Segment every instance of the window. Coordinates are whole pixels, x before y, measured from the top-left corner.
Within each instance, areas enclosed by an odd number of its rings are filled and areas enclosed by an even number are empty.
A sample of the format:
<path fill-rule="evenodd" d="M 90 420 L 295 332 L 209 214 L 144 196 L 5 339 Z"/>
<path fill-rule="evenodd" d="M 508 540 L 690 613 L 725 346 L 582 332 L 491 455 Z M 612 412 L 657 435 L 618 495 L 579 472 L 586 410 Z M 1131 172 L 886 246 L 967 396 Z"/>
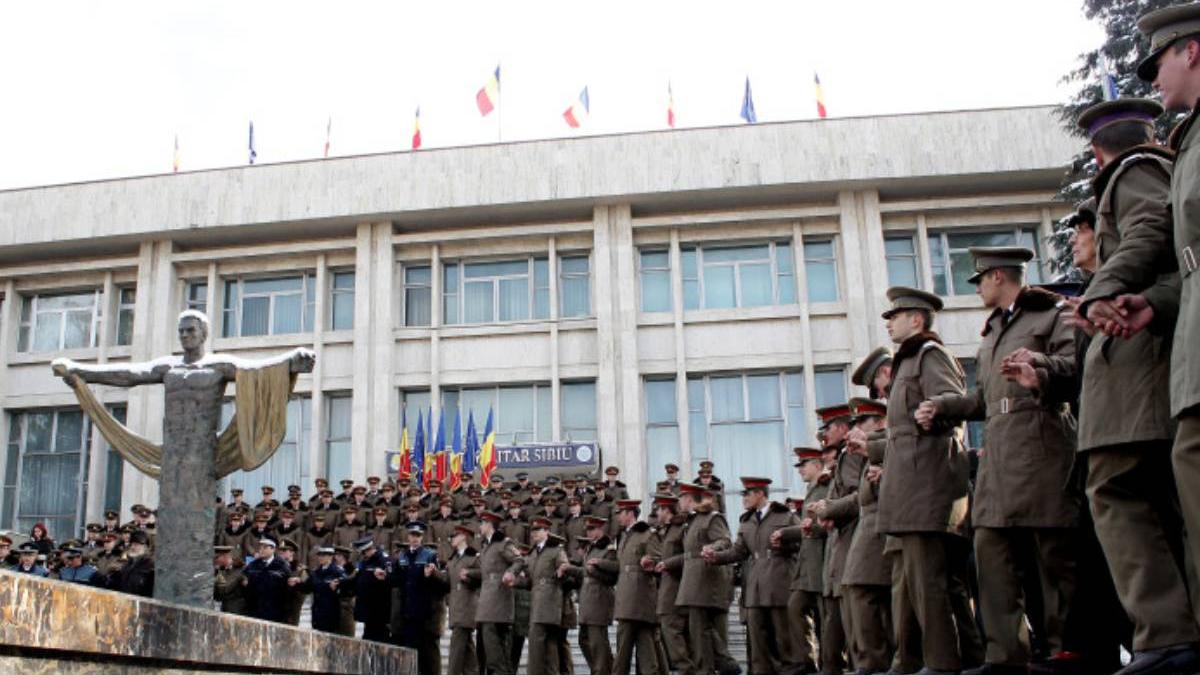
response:
<path fill-rule="evenodd" d="M 885 237 L 885 251 L 889 286 L 900 286 L 921 289 L 921 279 L 918 269 L 918 259 L 914 237 L 910 234 L 890 235 Z"/>
<path fill-rule="evenodd" d="M 348 395 L 331 395 L 326 398 L 326 440 L 325 475 L 332 485 L 343 479 L 352 478 L 352 398 Z M 291 430 L 290 412 L 292 404 L 289 404 L 289 434 Z"/>
<path fill-rule="evenodd" d="M 203 313 L 207 315 L 207 296 L 208 286 L 206 282 L 193 282 L 187 282 L 185 293 L 185 308 Z"/>
<path fill-rule="evenodd" d="M 975 420 L 967 422 L 967 447 L 980 450 L 984 445 L 986 420 Z M 965 374 L 965 386 L 967 390 L 973 390 L 977 385 L 977 363 L 974 358 L 959 360 Z"/>
<path fill-rule="evenodd" d="M 228 337 L 290 334 L 312 331 L 315 300 L 315 278 L 311 273 L 293 276 L 249 279 L 227 279 L 225 285 L 223 336 Z"/>
<path fill-rule="evenodd" d="M 310 482 L 312 475 L 309 459 L 309 440 L 311 436 L 311 399 L 306 396 L 295 396 L 288 401 L 285 435 L 279 447 L 269 460 L 252 471 L 237 471 L 227 477 L 220 494 L 226 494 L 231 488 L 242 488 L 247 495 L 257 495 L 261 486 L 270 484 L 283 494 L 283 487 L 292 484 L 305 485 Z M 222 429 L 233 416 L 234 406 L 232 401 L 226 401 L 222 408 Z M 349 477 L 349 466 L 347 462 L 347 473 L 338 475 Z M 349 452 L 347 448 L 345 455 L 348 461 Z M 350 439 L 347 431 L 346 440 Z"/>
<path fill-rule="evenodd" d="M 48 295 L 34 295 L 25 297 L 22 305 L 18 341 L 18 352 L 42 352 L 93 347 L 97 346 L 97 338 L 100 319 L 99 305 L 100 291 L 95 290 L 81 293 Z"/>
<path fill-rule="evenodd" d="M 101 437 L 101 441 L 106 449 L 104 496 L 103 504 L 105 510 L 112 510 L 120 512 L 121 507 L 123 472 L 124 463 L 120 454 Z M 127 418 L 127 407 L 123 405 L 110 406 L 110 412 L 117 421 L 124 424 Z"/>
<path fill-rule="evenodd" d="M 559 289 L 561 301 L 560 306 L 560 316 L 564 318 L 586 317 L 590 315 L 590 264 L 589 257 L 585 255 L 579 256 L 565 256 L 559 258 L 560 276 Z"/>
<path fill-rule="evenodd" d="M 646 443 L 646 452 L 649 471 L 648 475 L 658 475 L 667 462 L 679 464 L 680 458 L 680 442 L 676 411 L 675 379 L 665 380 L 646 380 L 644 384 L 645 395 Z"/>
<path fill-rule="evenodd" d="M 86 501 L 87 458 L 90 447 L 90 427 L 82 411 L 77 409 L 18 412 L 11 416 L 7 474 L 16 471 L 12 484 L 6 481 L 5 524 L 21 532 L 28 532 L 35 523 L 45 523 L 52 538 L 61 541 L 76 535 L 83 517 L 82 509 Z M 20 486 L 14 499 L 12 487 Z"/>
<path fill-rule="evenodd" d="M 469 414 L 473 414 L 481 443 L 489 410 L 493 412 L 497 445 L 516 445 L 533 442 L 549 442 L 553 441 L 551 399 L 551 387 L 547 384 L 521 386 L 481 387 L 446 389 L 441 390 L 441 410 L 447 425 L 447 439 L 451 437 L 455 416 L 462 415 L 463 430 Z M 431 446 L 442 417 L 438 417 L 433 425 L 429 425 L 430 404 L 429 391 L 404 392 L 403 413 L 406 417 L 411 439 L 415 439 L 418 416 L 423 419 L 427 448 Z M 576 424 L 581 428 L 586 424 L 596 425 L 582 413 L 578 419 L 563 418 L 563 425 Z"/>
<path fill-rule="evenodd" d="M 115 345 L 123 346 L 132 344 L 136 292 L 135 288 L 121 288 L 117 290 L 119 294 Z"/>
<path fill-rule="evenodd" d="M 968 248 L 978 246 L 1024 246 L 1034 251 L 1034 257 L 1027 267 L 1027 283 L 1038 283 L 1042 282 L 1040 256 L 1035 227 L 1017 227 L 1012 229 L 960 232 L 941 232 L 931 233 L 928 238 L 935 293 L 939 295 L 975 295 L 975 287 L 966 280 L 974 274 L 974 264 Z"/>
<path fill-rule="evenodd" d="M 345 330 L 352 329 L 354 325 L 355 283 L 355 273 L 351 271 L 334 272 L 331 295 L 331 330 Z"/>
<path fill-rule="evenodd" d="M 406 326 L 431 326 L 431 307 L 432 281 L 431 268 L 427 266 L 405 266 L 404 271 L 404 314 Z M 453 307 L 457 308 L 457 296 L 454 295 Z M 447 296 L 447 304 L 450 305 L 450 296 Z"/>
<path fill-rule="evenodd" d="M 673 305 L 671 289 L 669 252 L 661 250 L 646 250 L 639 253 L 639 274 L 641 297 L 641 312 L 664 312 L 671 311 Z"/>
<path fill-rule="evenodd" d="M 819 408 L 848 402 L 847 384 L 844 369 L 818 370 L 814 372 L 814 376 L 816 399 L 816 407 Z"/>
<path fill-rule="evenodd" d="M 794 270 L 790 243 L 786 242 L 770 242 L 764 244 L 736 246 L 713 246 L 685 249 L 681 252 L 685 309 L 714 309 L 795 303 Z"/>
<path fill-rule="evenodd" d="M 443 294 L 444 322 L 448 325 L 505 322 L 549 318 L 548 259 L 541 257 L 514 261 L 463 263 L 447 263 L 443 269 Z"/>
<path fill-rule="evenodd" d="M 595 441 L 598 437 L 596 414 L 596 391 L 594 382 L 578 382 L 576 383 L 562 383 L 560 387 L 560 405 L 561 439 L 565 441 Z"/>
<path fill-rule="evenodd" d="M 833 240 L 804 240 L 804 250 L 808 298 L 809 302 L 836 302 L 839 298 L 839 289 L 836 256 Z"/>

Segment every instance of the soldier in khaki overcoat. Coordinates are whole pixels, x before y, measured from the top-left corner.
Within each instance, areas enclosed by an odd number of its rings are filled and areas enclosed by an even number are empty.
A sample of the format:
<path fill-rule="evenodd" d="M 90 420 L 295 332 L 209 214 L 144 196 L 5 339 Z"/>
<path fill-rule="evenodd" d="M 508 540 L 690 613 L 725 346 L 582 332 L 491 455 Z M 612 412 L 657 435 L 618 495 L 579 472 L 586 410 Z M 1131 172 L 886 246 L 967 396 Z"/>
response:
<path fill-rule="evenodd" d="M 511 661 L 511 635 L 514 618 L 514 600 L 512 587 L 517 573 L 524 569 L 524 561 L 504 535 L 496 530 L 502 517 L 492 512 L 484 512 L 480 524 L 480 549 L 478 566 L 467 571 L 469 578 L 480 586 L 476 615 L 476 623 L 483 638 L 484 666 L 487 671 L 499 675 L 513 675 L 516 666 Z"/>
<path fill-rule="evenodd" d="M 807 490 L 798 507 L 799 524 L 780 530 L 780 545 L 797 552 L 789 585 L 788 620 L 790 634 L 799 667 L 810 672 L 815 671 L 818 652 L 822 584 L 821 573 L 823 566 L 826 530 L 802 509 L 805 502 L 823 500 L 828 494 L 830 474 L 825 474 L 821 448 L 796 447 L 794 451 L 797 460 L 794 465 L 807 486 Z"/>
<path fill-rule="evenodd" d="M 448 660 L 448 672 L 475 675 L 480 671 L 475 639 L 476 615 L 479 592 L 479 581 L 470 573 L 479 566 L 477 551 L 468 544 L 476 537 L 476 530 L 466 525 L 457 525 L 451 538 L 450 554 L 446 560 L 446 568 L 438 573 L 442 581 L 449 589 L 448 600 L 449 625 L 451 632 Z"/>
<path fill-rule="evenodd" d="M 603 517 L 588 516 L 586 521 L 588 541 L 582 546 L 582 564 L 569 566 L 567 573 L 579 580 L 579 644 L 591 673 L 607 673 L 611 671 L 613 656 L 607 631 L 613 620 L 617 574 L 616 547 L 607 536 L 608 522 Z"/>
<path fill-rule="evenodd" d="M 617 506 L 621 529 L 618 537 L 616 562 L 618 574 L 614 612 L 617 623 L 617 647 L 612 671 L 613 675 L 628 675 L 636 653 L 639 670 L 643 675 L 665 675 L 659 668 L 655 637 L 658 622 L 654 600 L 657 592 L 656 579 L 653 573 L 658 548 L 649 524 L 640 520 L 640 500 L 618 500 Z M 607 571 L 612 571 L 611 563 L 602 563 Z"/>
<path fill-rule="evenodd" d="M 655 570 L 658 574 L 658 592 L 656 609 L 659 619 L 662 643 L 673 670 L 678 671 L 682 675 L 691 675 L 696 672 L 688 646 L 687 610 L 676 603 L 683 568 L 682 561 L 684 530 L 688 516 L 679 513 L 678 497 L 671 494 L 655 494 L 654 505 L 657 512 L 657 525 L 654 529 L 658 550 Z M 671 566 L 665 563 L 671 559 Z"/>
<path fill-rule="evenodd" d="M 548 518 L 537 517 L 531 523 L 531 550 L 525 561 L 526 574 L 524 579 L 531 589 L 531 601 L 528 639 L 529 649 L 526 671 L 531 675 L 555 675 L 559 674 L 560 648 L 563 643 L 563 625 L 564 585 L 570 581 L 565 572 L 569 562 L 560 537 L 551 532 L 552 524 Z"/>

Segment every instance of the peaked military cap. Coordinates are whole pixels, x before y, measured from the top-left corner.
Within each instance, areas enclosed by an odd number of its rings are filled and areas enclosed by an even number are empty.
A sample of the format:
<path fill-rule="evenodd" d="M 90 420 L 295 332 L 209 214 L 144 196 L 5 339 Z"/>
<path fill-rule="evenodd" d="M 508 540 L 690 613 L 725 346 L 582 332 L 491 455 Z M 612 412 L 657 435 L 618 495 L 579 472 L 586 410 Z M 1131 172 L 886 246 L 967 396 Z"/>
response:
<path fill-rule="evenodd" d="M 1164 109 L 1160 103 L 1151 99 L 1131 97 L 1102 102 L 1089 107 L 1080 114 L 1077 124 L 1091 139 L 1100 131 L 1114 124 L 1125 122 L 1138 122 L 1153 128 L 1155 120 L 1163 113 Z"/>
<path fill-rule="evenodd" d="M 232 546 L 214 546 L 214 554 L 218 555 L 232 552 L 233 548 Z"/>
<path fill-rule="evenodd" d="M 1012 246 L 1014 247 L 971 247 L 967 250 L 973 256 L 975 273 L 967 279 L 968 283 L 978 284 L 985 273 L 993 269 L 1005 267 L 1017 268 L 1024 270 L 1027 264 L 1034 256 L 1034 252 L 1028 248 Z"/>
<path fill-rule="evenodd" d="M 619 474 L 619 468 L 615 466 L 608 466 L 605 470 L 605 474 L 614 476 Z"/>
<path fill-rule="evenodd" d="M 119 513 L 114 510 L 106 510 L 104 516 L 106 520 L 115 520 L 119 519 Z"/>
<path fill-rule="evenodd" d="M 772 482 L 771 478 L 759 477 L 740 477 L 744 489 L 743 492 L 748 492 L 754 490 L 759 490 L 765 493 L 767 492 Z"/>
<path fill-rule="evenodd" d="M 352 544 L 355 549 L 361 552 L 375 546 L 375 543 L 372 536 L 368 536 L 354 541 Z"/>
<path fill-rule="evenodd" d="M 836 422 L 843 421 L 848 422 L 852 415 L 849 405 L 845 403 L 820 408 L 815 411 L 821 422 L 821 428 L 825 428 Z"/>
<path fill-rule="evenodd" d="M 893 359 L 893 354 L 890 348 L 882 346 L 872 351 L 858 366 L 852 375 L 852 384 L 873 388 L 873 381 L 879 368 Z"/>
<path fill-rule="evenodd" d="M 585 524 L 587 528 L 606 527 L 608 523 L 608 519 L 602 517 L 592 516 L 587 516 L 585 520 Z"/>
<path fill-rule="evenodd" d="M 350 548 L 343 546 L 335 546 L 333 548 L 335 553 L 342 554 L 348 558 L 352 555 L 352 551 Z"/>
<path fill-rule="evenodd" d="M 130 535 L 130 543 L 138 543 L 148 545 L 149 543 L 149 538 L 146 532 L 140 529 L 138 530 L 134 530 Z"/>
<path fill-rule="evenodd" d="M 1151 83 L 1158 75 L 1158 60 L 1162 53 L 1175 41 L 1179 38 L 1200 33 L 1200 3 L 1190 3 L 1165 8 L 1147 13 L 1137 20 L 1137 28 L 1142 34 L 1149 37 L 1150 47 L 1148 56 L 1139 63 L 1136 71 L 1139 78 Z"/>
<path fill-rule="evenodd" d="M 415 520 L 409 522 L 404 526 L 408 534 L 414 534 L 423 535 L 427 528 L 426 524 L 424 522 Z"/>
<path fill-rule="evenodd" d="M 537 517 L 532 520 L 529 527 L 534 530 L 541 529 L 550 529 L 552 525 L 551 521 L 549 519 L 542 517 Z"/>
<path fill-rule="evenodd" d="M 679 498 L 670 494 L 656 494 L 654 497 L 654 505 L 659 506 L 674 507 L 678 505 Z"/>
<path fill-rule="evenodd" d="M 454 527 L 456 533 L 462 533 L 468 537 L 472 537 L 476 536 L 476 531 L 471 527 L 467 525 L 463 524 L 459 524 Z"/>
<path fill-rule="evenodd" d="M 686 494 L 699 497 L 705 494 L 708 490 L 704 486 L 692 483 L 682 483 L 679 485 L 681 494 Z"/>
<path fill-rule="evenodd" d="M 856 420 L 871 416 L 880 417 L 886 417 L 887 411 L 887 407 L 884 403 L 867 398 L 859 397 L 853 397 L 849 403 L 853 417 Z"/>
<path fill-rule="evenodd" d="M 896 286 L 888 289 L 886 293 L 888 300 L 892 303 L 892 307 L 882 313 L 882 318 L 888 319 L 895 314 L 902 311 L 916 309 L 934 312 L 941 311 L 944 305 L 943 301 L 937 295 L 916 289 L 906 287 Z"/>
<path fill-rule="evenodd" d="M 333 547 L 325 546 L 320 546 L 322 547 L 317 547 L 316 552 L 317 555 L 332 555 L 335 553 L 335 549 Z"/>
<path fill-rule="evenodd" d="M 269 546 L 273 548 L 277 548 L 277 543 L 273 539 L 267 538 L 263 538 L 257 542 L 260 547 L 264 545 Z"/>
<path fill-rule="evenodd" d="M 679 472 L 679 466 L 674 463 L 667 463 L 664 467 L 666 472 Z"/>
<path fill-rule="evenodd" d="M 625 499 L 616 501 L 618 510 L 633 510 L 640 509 L 641 504 L 641 500 L 635 499 Z"/>

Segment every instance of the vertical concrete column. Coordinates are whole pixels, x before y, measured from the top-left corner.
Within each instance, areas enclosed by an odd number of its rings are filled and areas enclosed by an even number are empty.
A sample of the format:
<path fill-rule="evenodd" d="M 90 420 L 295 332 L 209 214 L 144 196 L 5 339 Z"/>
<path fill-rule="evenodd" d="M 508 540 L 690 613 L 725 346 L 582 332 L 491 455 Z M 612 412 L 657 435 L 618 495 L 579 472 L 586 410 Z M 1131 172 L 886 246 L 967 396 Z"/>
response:
<path fill-rule="evenodd" d="M 860 193 L 863 237 L 862 245 L 863 257 L 866 262 L 867 278 L 863 288 L 865 292 L 867 325 L 870 338 L 869 350 L 886 343 L 888 339 L 882 323 L 879 317 L 887 303 L 886 292 L 888 285 L 887 263 L 878 190 L 866 190 Z"/>
<path fill-rule="evenodd" d="M 917 249 L 919 253 L 919 258 L 918 262 L 921 276 L 922 289 L 928 292 L 934 292 L 934 281 L 933 283 L 931 253 L 928 238 L 928 232 L 925 214 L 918 214 L 916 219 L 917 225 Z"/>
<path fill-rule="evenodd" d="M 146 241 L 139 246 L 133 337 L 131 348 L 131 361 L 144 362 L 154 358 L 151 349 L 152 316 L 154 277 L 155 245 L 153 241 Z M 148 417 L 151 392 L 149 387 L 135 387 L 128 391 L 127 426 L 133 431 L 151 440 L 161 439 L 161 423 L 156 431 L 151 430 Z M 153 482 L 127 462 L 123 466 L 122 483 L 122 500 L 121 513 L 125 514 L 132 505 L 142 501 L 146 483 Z"/>
<path fill-rule="evenodd" d="M 549 339 L 550 343 L 551 371 L 551 385 L 552 439 L 559 442 L 562 438 L 561 421 L 561 391 L 560 374 L 559 329 L 560 309 L 558 263 L 555 237 L 551 236 L 548 241 L 549 309 L 549 314 L 551 323 Z"/>
<path fill-rule="evenodd" d="M 219 280 L 216 262 L 209 262 L 207 274 L 205 307 L 210 323 L 210 329 L 206 344 L 206 352 L 212 352 L 215 338 L 223 328 L 224 313 L 218 305 L 218 290 Z"/>
<path fill-rule="evenodd" d="M 678 229 L 674 228 L 670 230 L 669 251 L 669 260 L 672 306 L 672 316 L 675 362 L 675 380 L 676 414 L 681 455 L 679 464 L 686 469 L 684 476 L 693 476 L 693 461 L 697 459 L 692 457 L 687 380 L 686 342 L 684 332 L 684 297 L 682 275 L 682 260 Z"/>
<path fill-rule="evenodd" d="M 813 345 L 813 337 L 808 296 L 805 260 L 803 249 L 803 233 L 801 223 L 795 222 L 792 227 L 793 235 L 793 247 L 796 293 L 799 305 L 799 318 L 801 325 L 801 347 L 803 363 L 802 377 L 805 390 L 805 412 L 807 429 L 814 433 L 817 428 L 815 381 L 815 363 Z M 802 487 L 807 488 L 800 479 L 796 471 L 789 471 L 791 490 L 797 494 Z M 806 438 L 805 443 L 815 442 L 815 438 Z"/>
<path fill-rule="evenodd" d="M 430 343 L 430 398 L 429 419 L 427 425 L 427 448 L 432 444 L 432 417 L 434 409 L 440 410 L 440 331 L 444 323 L 443 310 L 443 291 L 444 277 L 439 245 L 434 243 L 431 247 L 430 269 L 431 273 L 431 320 Z M 460 297 L 460 312 L 462 301 Z"/>
<path fill-rule="evenodd" d="M 1 382 L 11 383 L 8 373 L 9 354 L 15 351 L 20 312 L 21 299 L 16 293 L 14 280 L 10 278 L 3 282 L 3 301 L 0 301 L 0 372 Z M 7 446 L 9 429 L 11 422 L 9 416 L 0 415 L 0 451 L 0 476 L 7 475 Z M 12 394 L 9 388 L 3 388 L 3 394 Z"/>
<path fill-rule="evenodd" d="M 371 342 L 373 336 L 372 325 L 373 321 L 371 295 L 373 279 L 372 269 L 374 258 L 372 254 L 373 243 L 373 225 L 368 222 L 357 225 L 355 268 L 355 316 L 353 348 L 352 421 L 352 438 L 351 477 L 359 481 L 366 476 L 368 451 L 371 441 L 372 418 L 371 397 L 373 364 Z"/>
<path fill-rule="evenodd" d="M 321 465 L 322 457 L 321 452 L 324 442 L 326 425 L 323 413 L 325 404 L 323 390 L 325 346 L 324 334 L 329 325 L 329 274 L 326 254 L 322 253 L 317 256 L 316 271 L 316 280 L 313 334 L 313 350 L 316 356 L 311 377 L 311 393 L 309 402 L 310 436 L 307 448 L 297 450 L 307 453 L 309 472 L 301 475 L 301 487 L 305 489 L 314 477 L 323 476 L 327 473 Z"/>
<path fill-rule="evenodd" d="M 618 331 L 616 311 L 615 272 L 612 248 L 610 220 L 611 206 L 596 206 L 593 212 L 594 242 L 593 247 L 596 287 L 595 297 L 598 372 L 596 381 L 598 438 L 606 464 L 618 464 L 622 458 L 618 432 L 619 411 L 618 398 L 616 335 Z M 636 471 L 631 466 L 622 466 L 626 481 L 630 481 L 635 473 L 640 477 L 644 470 L 639 463 Z"/>
<path fill-rule="evenodd" d="M 93 426 L 90 435 L 90 449 L 87 472 L 88 493 L 84 509 L 84 521 L 96 521 L 101 519 L 103 508 L 104 496 L 108 488 L 107 484 L 105 442 L 97 426 Z M 119 307 L 112 271 L 106 271 L 104 279 L 101 299 L 103 311 L 98 344 L 97 363 L 104 363 L 108 361 L 110 342 L 115 342 L 115 335 L 110 337 Z M 102 392 L 100 398 L 102 402 L 109 403 L 108 392 Z"/>
<path fill-rule="evenodd" d="M 851 191 L 843 191 L 838 193 L 839 217 L 839 230 L 841 234 L 841 266 L 843 273 L 841 279 L 844 285 L 842 294 L 847 310 L 847 317 L 850 326 L 867 326 L 868 307 L 864 287 L 867 276 L 862 255 L 861 218 L 858 201 L 855 193 Z M 850 330 L 850 358 L 853 360 L 864 357 L 869 351 L 870 336 L 861 332 Z"/>
<path fill-rule="evenodd" d="M 645 465 L 645 449 L 643 429 L 642 392 L 637 343 L 637 318 L 638 308 L 636 294 L 631 206 L 627 203 L 610 207 L 610 225 L 612 229 L 612 252 L 614 273 L 613 287 L 616 292 L 616 332 L 615 339 L 618 369 L 619 406 L 618 410 L 620 461 L 622 467 L 641 467 Z M 646 496 L 646 473 L 630 473 L 628 481 L 631 495 Z"/>
<path fill-rule="evenodd" d="M 398 405 L 397 392 L 394 386 L 393 365 L 395 349 L 393 310 L 395 259 L 393 244 L 393 228 L 390 222 L 374 223 L 374 260 L 372 272 L 372 283 L 369 291 L 372 307 L 373 386 L 372 415 L 374 420 L 367 464 L 368 471 L 382 476 L 386 469 L 386 451 L 397 446 L 398 434 Z"/>
<path fill-rule="evenodd" d="M 1040 220 L 1038 230 L 1038 235 L 1043 251 L 1040 257 L 1041 261 L 1040 270 L 1043 279 L 1049 280 L 1052 270 L 1049 261 L 1057 256 L 1057 249 L 1050 238 L 1053 233 L 1053 224 L 1049 208 L 1043 207 L 1040 211 Z"/>

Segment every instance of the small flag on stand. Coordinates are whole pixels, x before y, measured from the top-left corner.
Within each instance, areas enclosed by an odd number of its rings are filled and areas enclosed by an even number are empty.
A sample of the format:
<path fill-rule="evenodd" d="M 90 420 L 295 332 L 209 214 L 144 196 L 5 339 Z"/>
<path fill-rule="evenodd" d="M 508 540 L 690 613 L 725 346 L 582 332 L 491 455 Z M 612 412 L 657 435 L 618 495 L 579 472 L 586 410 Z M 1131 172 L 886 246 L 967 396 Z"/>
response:
<path fill-rule="evenodd" d="M 754 104 L 752 99 L 751 86 L 748 76 L 746 77 L 744 95 L 740 116 L 743 120 L 750 124 L 756 123 L 757 119 Z"/>
<path fill-rule="evenodd" d="M 499 103 L 500 87 L 500 67 L 498 64 L 495 71 L 482 88 L 477 92 L 476 99 L 477 106 L 482 116 L 486 116 L 494 110 Z"/>
<path fill-rule="evenodd" d="M 173 170 L 174 173 L 178 173 L 180 168 L 180 154 L 178 136 L 176 133 L 174 140 Z"/>
<path fill-rule="evenodd" d="M 827 112 L 823 93 L 823 89 L 818 75 L 814 72 L 815 96 L 818 118 L 827 118 Z"/>
<path fill-rule="evenodd" d="M 670 82 L 668 82 L 668 95 L 667 118 L 668 126 L 673 129 L 676 124 L 672 88 Z"/>
<path fill-rule="evenodd" d="M 407 425 L 407 410 L 402 410 L 402 427 L 398 465 L 397 479 L 407 479 L 411 478 L 412 472 L 412 446 L 410 442 L 408 426 Z"/>
<path fill-rule="evenodd" d="M 412 149 L 416 150 L 421 147 L 422 141 L 420 123 L 420 109 L 418 105 L 415 111 L 414 124 L 414 129 L 412 137 Z"/>
<path fill-rule="evenodd" d="M 584 120 L 586 120 L 590 112 L 590 103 L 589 98 L 588 89 L 585 85 L 576 102 L 563 113 L 564 118 L 569 127 L 574 128 L 579 128 Z"/>
<path fill-rule="evenodd" d="M 257 155 L 255 147 L 254 126 L 253 121 L 250 121 L 249 126 L 249 165 L 254 165 Z"/>
<path fill-rule="evenodd" d="M 331 145 L 331 115 L 327 121 L 327 131 L 325 143 L 324 148 L 324 157 L 328 159 Z"/>
<path fill-rule="evenodd" d="M 480 481 L 482 485 L 488 485 L 492 474 L 498 465 L 498 460 L 495 445 L 495 435 L 493 427 L 493 412 L 490 407 L 483 434 L 483 441 L 480 447 L 479 462 L 481 474 Z"/>
<path fill-rule="evenodd" d="M 1109 70 L 1105 60 L 1101 57 L 1100 64 L 1100 77 L 1102 93 L 1105 101 L 1111 101 L 1117 99 L 1119 96 L 1116 80 Z"/>

